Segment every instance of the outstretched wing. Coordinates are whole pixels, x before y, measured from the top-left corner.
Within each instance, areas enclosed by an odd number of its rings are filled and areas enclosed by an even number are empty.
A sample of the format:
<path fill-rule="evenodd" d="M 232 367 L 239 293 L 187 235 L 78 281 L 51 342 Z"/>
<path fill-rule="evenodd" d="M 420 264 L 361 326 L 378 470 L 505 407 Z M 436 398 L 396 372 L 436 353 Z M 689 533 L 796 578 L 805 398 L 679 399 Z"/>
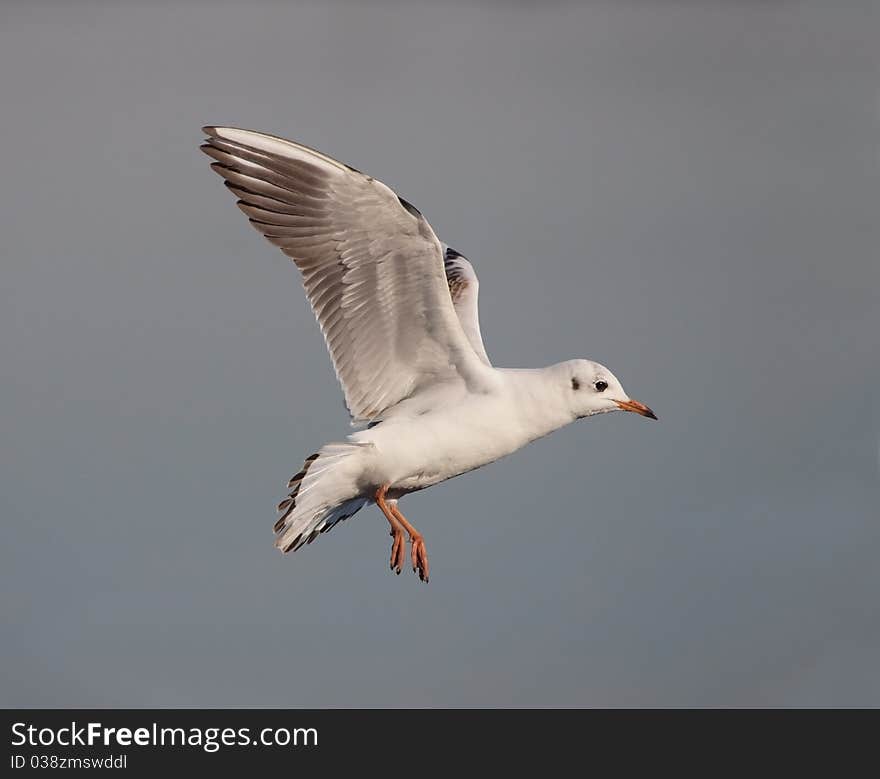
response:
<path fill-rule="evenodd" d="M 427 385 L 444 381 L 463 381 L 469 388 L 478 389 L 487 378 L 485 369 L 469 343 L 453 307 L 447 285 L 440 242 L 423 216 L 384 184 L 314 150 L 291 141 L 251 131 L 222 127 L 205 127 L 209 140 L 200 148 L 216 161 L 211 165 L 238 199 L 239 207 L 266 238 L 293 259 L 301 271 L 308 298 L 322 330 L 349 409 L 355 420 L 370 420 Z"/>
<path fill-rule="evenodd" d="M 462 328 L 473 350 L 485 365 L 491 365 L 483 344 L 480 330 L 478 304 L 479 280 L 470 262 L 456 250 L 444 245 L 444 263 L 447 282 L 454 307 Z"/>

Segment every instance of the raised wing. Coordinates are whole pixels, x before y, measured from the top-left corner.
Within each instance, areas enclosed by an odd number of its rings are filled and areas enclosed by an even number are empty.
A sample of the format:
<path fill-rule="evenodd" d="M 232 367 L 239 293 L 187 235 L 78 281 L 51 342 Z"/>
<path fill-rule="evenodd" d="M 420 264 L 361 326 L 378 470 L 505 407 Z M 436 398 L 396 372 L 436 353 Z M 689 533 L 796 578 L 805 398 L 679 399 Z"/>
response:
<path fill-rule="evenodd" d="M 447 282 L 455 310 L 467 339 L 476 354 L 485 365 L 491 365 L 483 344 L 480 330 L 478 306 L 479 280 L 470 262 L 456 250 L 444 245 L 444 263 Z"/>
<path fill-rule="evenodd" d="M 370 420 L 423 387 L 442 381 L 462 381 L 476 390 L 486 378 L 485 369 L 471 347 L 455 313 L 447 286 L 440 242 L 423 216 L 384 184 L 314 150 L 280 138 L 251 131 L 222 127 L 205 127 L 209 140 L 200 148 L 216 161 L 211 165 L 238 199 L 238 206 L 265 237 L 292 258 L 301 271 L 308 298 L 322 330 L 349 409 L 355 420 Z"/>

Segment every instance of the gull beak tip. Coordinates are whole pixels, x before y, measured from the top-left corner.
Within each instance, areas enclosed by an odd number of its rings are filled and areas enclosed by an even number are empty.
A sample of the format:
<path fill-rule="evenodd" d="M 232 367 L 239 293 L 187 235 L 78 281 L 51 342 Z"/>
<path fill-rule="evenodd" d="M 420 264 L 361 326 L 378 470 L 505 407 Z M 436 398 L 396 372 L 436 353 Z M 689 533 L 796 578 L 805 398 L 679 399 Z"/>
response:
<path fill-rule="evenodd" d="M 639 414 L 650 419 L 657 420 L 658 418 L 651 408 L 640 402 L 631 399 L 626 401 L 615 401 L 615 402 L 621 410 Z"/>

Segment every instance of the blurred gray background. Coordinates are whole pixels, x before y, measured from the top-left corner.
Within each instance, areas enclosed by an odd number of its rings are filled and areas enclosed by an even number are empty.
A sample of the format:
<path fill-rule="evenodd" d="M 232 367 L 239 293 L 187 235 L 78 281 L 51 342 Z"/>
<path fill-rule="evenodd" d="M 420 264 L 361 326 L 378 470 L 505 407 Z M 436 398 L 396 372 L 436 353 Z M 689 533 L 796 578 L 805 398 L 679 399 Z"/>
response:
<path fill-rule="evenodd" d="M 880 218 L 880 14 L 877 3 L 778 2 L 408 3 L 399 2 L 227 3 L 4 2 L 0 8 L 0 252 L 0 471 L 1 704 L 7 706 L 880 706 L 880 441 Z M 481 277 L 483 332 L 491 358 L 501 366 L 538 366 L 581 355 L 605 362 L 661 422 L 614 414 L 573 425 L 490 467 L 409 498 L 403 508 L 428 539 L 431 584 L 388 572 L 388 524 L 373 506 L 292 557 L 272 549 L 273 507 L 306 454 L 350 431 L 340 392 L 293 266 L 250 228 L 198 149 L 205 123 L 227 123 L 297 138 L 382 179 L 422 209 L 443 239 L 472 259 Z"/>

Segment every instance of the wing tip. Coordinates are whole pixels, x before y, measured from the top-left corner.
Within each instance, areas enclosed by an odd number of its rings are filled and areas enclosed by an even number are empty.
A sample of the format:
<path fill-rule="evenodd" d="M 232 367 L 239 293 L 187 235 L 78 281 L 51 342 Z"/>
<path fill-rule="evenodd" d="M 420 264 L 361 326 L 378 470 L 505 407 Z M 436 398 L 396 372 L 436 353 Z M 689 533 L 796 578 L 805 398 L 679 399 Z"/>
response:
<path fill-rule="evenodd" d="M 274 138 L 268 134 L 227 125 L 206 125 L 201 128 L 202 133 L 208 137 L 207 143 L 210 144 L 215 140 L 228 143 L 243 143 L 240 139 L 236 140 L 235 136 L 238 135 Z"/>
<path fill-rule="evenodd" d="M 361 171 L 314 148 L 301 142 L 269 133 L 231 126 L 215 125 L 205 125 L 200 130 L 211 139 L 217 139 L 224 142 L 248 146 L 262 153 L 278 154 L 289 157 L 292 151 L 294 157 L 307 156 L 312 163 L 319 161 L 333 168 L 344 171 L 349 171 L 364 175 Z"/>
<path fill-rule="evenodd" d="M 215 138 L 222 137 L 223 132 L 235 131 L 240 128 L 224 125 L 206 125 L 201 128 L 202 133 L 210 137 Z"/>

